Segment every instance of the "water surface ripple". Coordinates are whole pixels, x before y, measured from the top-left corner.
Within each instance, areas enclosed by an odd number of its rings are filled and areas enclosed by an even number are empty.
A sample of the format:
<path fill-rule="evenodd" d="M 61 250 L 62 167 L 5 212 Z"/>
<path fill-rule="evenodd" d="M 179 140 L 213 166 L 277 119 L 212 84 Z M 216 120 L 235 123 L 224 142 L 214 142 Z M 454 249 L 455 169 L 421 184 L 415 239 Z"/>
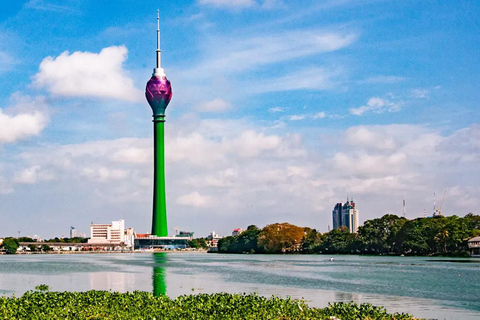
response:
<path fill-rule="evenodd" d="M 257 292 L 265 296 L 275 295 L 306 299 L 311 306 L 325 307 L 329 302 L 344 301 L 366 302 L 384 306 L 391 312 L 407 312 L 419 317 L 445 319 L 480 319 L 480 259 L 468 259 L 413 257 L 336 256 L 334 262 L 329 261 L 330 256 L 312 255 L 234 255 L 191 253 L 170 253 L 166 254 L 139 253 L 131 254 L 31 255 L 0 256 L 0 295 L 20 295 L 40 284 L 47 284 L 54 291 L 72 290 L 83 291 L 94 289 L 126 292 L 136 290 L 152 291 L 157 294 L 163 292 L 172 297 L 184 294 L 204 292 Z"/>

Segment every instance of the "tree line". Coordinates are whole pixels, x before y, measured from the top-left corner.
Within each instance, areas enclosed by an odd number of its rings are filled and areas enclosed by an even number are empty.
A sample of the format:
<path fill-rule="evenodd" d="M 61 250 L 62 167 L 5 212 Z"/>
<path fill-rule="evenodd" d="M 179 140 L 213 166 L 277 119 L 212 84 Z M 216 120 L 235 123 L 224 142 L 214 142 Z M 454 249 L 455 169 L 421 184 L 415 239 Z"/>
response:
<path fill-rule="evenodd" d="M 39 251 L 43 252 L 47 252 L 52 250 L 48 243 L 86 243 L 89 239 L 81 237 L 67 238 L 60 238 L 56 237 L 51 239 L 47 239 L 43 241 L 44 243 L 40 246 L 32 244 L 38 241 L 34 239 L 29 237 L 21 237 L 17 238 L 11 237 L 6 237 L 3 242 L 0 246 L 0 251 L 3 251 L 8 254 L 15 254 L 21 243 L 33 243 L 28 246 L 31 252 L 35 252 Z"/>
<path fill-rule="evenodd" d="M 219 240 L 218 245 L 218 252 L 223 253 L 308 253 L 331 254 L 421 255 L 440 255 L 463 256 L 468 255 L 468 239 L 480 235 L 480 216 L 469 213 L 465 217 L 451 216 L 438 216 L 430 218 L 419 218 L 411 220 L 391 214 L 387 214 L 380 218 L 369 220 L 359 227 L 357 233 L 350 233 L 347 227 L 332 230 L 323 234 L 314 229 L 306 227 L 300 227 L 287 223 L 277 223 L 269 225 L 261 229 L 254 225 L 249 226 L 247 230 L 236 236 L 229 236 Z"/>

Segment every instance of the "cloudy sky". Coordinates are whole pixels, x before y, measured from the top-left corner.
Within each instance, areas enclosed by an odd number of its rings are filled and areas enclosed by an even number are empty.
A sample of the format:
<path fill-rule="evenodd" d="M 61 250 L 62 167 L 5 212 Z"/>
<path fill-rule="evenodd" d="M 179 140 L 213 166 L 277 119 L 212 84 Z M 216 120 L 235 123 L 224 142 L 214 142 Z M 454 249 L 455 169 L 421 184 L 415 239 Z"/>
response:
<path fill-rule="evenodd" d="M 87 233 L 90 221 L 101 223 L 122 218 L 139 232 L 149 232 L 151 220 L 152 179 L 152 134 L 151 111 L 142 92 L 155 64 L 156 8 L 161 10 L 162 62 L 174 90 L 173 98 L 167 110 L 166 139 L 167 203 L 170 233 L 174 227 L 204 236 L 213 230 L 224 235 L 236 227 L 286 222 L 327 231 L 334 203 L 353 197 L 360 212 L 360 222 L 390 213 L 401 215 L 404 197 L 409 219 L 433 212 L 433 193 L 437 193 L 437 205 L 446 189 L 442 211 L 447 215 L 480 214 L 480 89 L 480 2 L 476 1 L 222 0 L 170 1 L 93 1 L 6 0 L 0 3 L 0 236 L 36 234 L 45 237 L 67 235 L 70 225 Z"/>

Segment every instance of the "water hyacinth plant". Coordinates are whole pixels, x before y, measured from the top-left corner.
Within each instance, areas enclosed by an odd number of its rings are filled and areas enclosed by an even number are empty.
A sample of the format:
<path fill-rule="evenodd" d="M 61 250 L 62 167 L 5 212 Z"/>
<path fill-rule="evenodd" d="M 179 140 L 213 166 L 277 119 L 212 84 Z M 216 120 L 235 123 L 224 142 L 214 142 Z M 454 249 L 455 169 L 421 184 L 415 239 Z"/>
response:
<path fill-rule="evenodd" d="M 30 291 L 19 297 L 0 297 L 0 319 L 340 319 L 344 320 L 355 319 L 414 319 L 406 314 L 388 314 L 384 308 L 375 307 L 369 304 L 339 303 L 330 304 L 327 308 L 311 308 L 303 301 L 286 298 L 272 297 L 268 298 L 253 294 L 231 294 L 225 293 L 190 295 L 185 295 L 172 299 L 166 296 L 155 296 L 151 293 L 139 291 L 123 293 L 104 291 L 70 292 L 50 292 Z"/>

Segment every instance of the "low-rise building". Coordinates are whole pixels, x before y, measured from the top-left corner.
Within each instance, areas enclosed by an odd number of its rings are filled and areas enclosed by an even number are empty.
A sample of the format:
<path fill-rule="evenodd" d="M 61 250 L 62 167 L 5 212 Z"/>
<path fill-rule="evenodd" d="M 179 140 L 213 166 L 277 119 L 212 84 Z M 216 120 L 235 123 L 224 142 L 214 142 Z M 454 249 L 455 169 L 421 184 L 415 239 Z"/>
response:
<path fill-rule="evenodd" d="M 213 248 L 217 248 L 218 246 L 218 240 L 223 238 L 223 237 L 215 233 L 217 232 L 213 231 L 212 231 L 208 237 L 207 235 L 207 243 L 210 248 L 210 251 L 215 251 L 211 249 Z"/>
<path fill-rule="evenodd" d="M 131 228 L 127 228 L 124 233 L 124 243 L 125 247 L 129 247 L 129 248 L 134 246 L 134 241 L 136 233 L 135 233 L 134 229 L 130 227 Z"/>
<path fill-rule="evenodd" d="M 235 228 L 232 232 L 232 236 L 237 236 L 243 232 L 244 230 L 241 228 Z"/>
<path fill-rule="evenodd" d="M 187 243 L 193 238 L 190 236 L 174 236 L 158 237 L 154 235 L 148 234 L 137 234 L 134 240 L 134 250 L 147 250 L 154 249 L 169 250 L 186 249 L 187 247 Z"/>
<path fill-rule="evenodd" d="M 480 237 L 475 237 L 468 240 L 468 246 L 472 257 L 480 257 Z"/>

